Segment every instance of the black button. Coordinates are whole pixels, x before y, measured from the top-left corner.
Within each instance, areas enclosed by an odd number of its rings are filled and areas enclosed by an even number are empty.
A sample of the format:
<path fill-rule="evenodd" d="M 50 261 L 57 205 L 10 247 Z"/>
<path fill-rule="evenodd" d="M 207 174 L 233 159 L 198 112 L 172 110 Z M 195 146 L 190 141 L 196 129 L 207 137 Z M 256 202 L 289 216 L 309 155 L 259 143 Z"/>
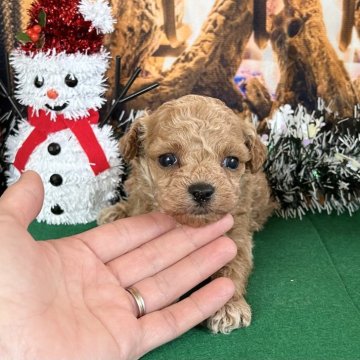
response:
<path fill-rule="evenodd" d="M 56 205 L 51 208 L 51 212 L 56 215 L 60 215 L 64 213 L 64 210 L 58 205 Z"/>
<path fill-rule="evenodd" d="M 57 155 L 61 152 L 61 148 L 59 144 L 57 143 L 51 143 L 48 147 L 48 152 L 52 155 Z"/>
<path fill-rule="evenodd" d="M 50 178 L 50 183 L 54 186 L 58 186 L 62 185 L 63 182 L 63 178 L 58 174 L 53 174 Z"/>

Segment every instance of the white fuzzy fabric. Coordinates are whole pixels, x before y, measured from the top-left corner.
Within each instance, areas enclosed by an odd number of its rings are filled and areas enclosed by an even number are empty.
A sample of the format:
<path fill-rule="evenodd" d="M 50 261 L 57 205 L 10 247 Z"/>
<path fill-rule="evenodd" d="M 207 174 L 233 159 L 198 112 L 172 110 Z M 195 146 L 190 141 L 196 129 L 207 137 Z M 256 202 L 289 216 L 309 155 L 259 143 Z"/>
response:
<path fill-rule="evenodd" d="M 115 196 L 117 187 L 123 170 L 117 142 L 113 137 L 112 128 L 107 125 L 100 129 L 97 125 L 91 125 L 94 133 L 104 151 L 110 165 L 109 169 L 96 176 L 93 172 L 86 154 L 73 133 L 68 129 L 50 134 L 46 140 L 35 148 L 24 169 L 35 171 L 41 176 L 45 190 L 45 197 L 42 209 L 36 220 L 55 225 L 88 223 L 95 220 L 99 211 L 109 205 L 109 200 Z M 105 101 L 102 96 L 106 89 L 104 75 L 108 65 L 108 53 L 103 49 L 98 53 L 89 55 L 80 53 L 73 54 L 59 53 L 55 50 L 26 54 L 23 50 L 17 49 L 11 53 L 11 63 L 15 71 L 16 79 L 16 96 L 21 104 L 33 107 L 35 114 L 44 109 L 50 115 L 52 120 L 56 121 L 57 112 L 47 109 L 46 105 L 53 107 L 68 104 L 66 108 L 60 112 L 67 119 L 75 121 L 81 117 L 89 116 L 89 109 L 99 109 Z M 13 163 L 18 150 L 34 128 L 25 120 L 20 123 L 17 133 L 9 137 L 6 144 L 7 148 L 6 159 L 9 163 Z M 18 180 L 21 173 L 11 165 L 8 174 L 8 184 L 10 185 Z M 50 143 L 58 143 L 62 151 L 57 155 L 52 155 L 47 151 Z M 50 177 L 55 174 L 59 174 L 63 180 L 62 186 L 53 186 L 50 182 Z M 78 84 L 74 87 L 67 86 L 64 79 L 69 75 L 78 79 Z M 107 14 L 104 8 L 105 4 L 101 1 L 91 9 L 94 13 L 101 14 L 97 7 Z M 56 215 L 51 212 L 51 208 L 58 204 L 64 211 L 62 215 Z M 49 98 L 47 94 L 49 90 L 54 90 L 59 94 L 56 99 Z M 45 82 L 40 88 L 36 87 L 34 82 L 37 76 Z M 105 17 L 105 24 L 109 20 Z"/>
<path fill-rule="evenodd" d="M 114 29 L 114 25 L 115 21 L 111 14 L 111 8 L 108 2 L 103 0 L 81 0 L 79 6 L 79 10 L 82 15 L 86 21 L 91 21 L 93 26 L 97 29 L 97 31 L 104 34 L 111 33 Z"/>
<path fill-rule="evenodd" d="M 16 90 L 15 95 L 18 101 L 23 105 L 32 107 L 37 111 L 41 109 L 45 110 L 51 114 L 51 118 L 55 119 L 56 115 L 55 111 L 49 110 L 45 107 L 46 103 L 52 107 L 60 106 L 68 102 L 68 106 L 62 113 L 66 119 L 77 119 L 81 117 L 88 116 L 88 109 L 99 109 L 105 101 L 102 97 L 106 89 L 104 75 L 108 65 L 108 53 L 103 49 L 98 53 L 90 55 L 80 53 L 72 54 L 61 53 L 57 54 L 55 50 L 50 51 L 46 53 L 40 52 L 35 54 L 27 55 L 24 51 L 17 49 L 12 52 L 10 60 L 15 71 L 16 79 Z M 70 74 L 78 79 L 78 85 L 72 88 L 65 85 L 65 77 Z M 56 99 L 50 99 L 47 95 L 47 90 L 56 90 L 60 96 Z M 44 84 L 41 88 L 37 88 L 34 84 L 36 76 L 40 78 L 44 79 Z"/>
<path fill-rule="evenodd" d="M 123 169 L 117 142 L 112 136 L 112 128 L 107 125 L 100 129 L 96 125 L 92 125 L 95 134 L 107 157 L 111 168 L 95 176 L 91 168 L 87 157 L 78 141 L 71 131 L 67 129 L 56 133 L 50 134 L 47 140 L 40 144 L 31 155 L 24 170 L 34 170 L 41 176 L 45 191 L 45 198 L 43 207 L 36 220 L 55 225 L 64 224 L 79 224 L 91 222 L 95 220 L 99 211 L 109 205 L 109 200 L 116 195 L 116 191 Z M 18 150 L 31 132 L 33 128 L 27 121 L 21 121 L 17 134 L 10 136 L 7 142 L 7 161 L 12 163 Z M 8 185 L 17 181 L 20 174 L 12 165 L 8 174 Z M 51 155 L 47 149 L 49 144 L 55 142 L 61 146 L 61 152 L 57 155 Z M 52 185 L 49 180 L 53 174 L 59 174 L 63 179 L 63 184 L 57 187 Z M 60 215 L 54 215 L 50 208 L 57 204 L 65 211 Z"/>

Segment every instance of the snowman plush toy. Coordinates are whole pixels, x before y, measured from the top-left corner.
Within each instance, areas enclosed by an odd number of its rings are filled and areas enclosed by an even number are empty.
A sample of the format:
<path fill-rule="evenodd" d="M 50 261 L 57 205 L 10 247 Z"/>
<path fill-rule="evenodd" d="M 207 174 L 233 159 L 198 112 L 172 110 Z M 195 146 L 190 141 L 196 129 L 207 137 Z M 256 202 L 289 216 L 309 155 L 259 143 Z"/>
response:
<path fill-rule="evenodd" d="M 41 176 L 45 191 L 44 205 L 36 221 L 52 225 L 66 224 L 70 225 L 90 223 L 95 220 L 99 211 L 109 204 L 109 200 L 115 196 L 122 170 L 122 164 L 116 141 L 109 124 L 99 128 L 99 110 L 104 103 L 105 82 L 104 75 L 108 65 L 109 56 L 103 45 L 104 34 L 112 32 L 114 23 L 109 4 L 104 0 L 36 0 L 29 10 L 30 19 L 27 31 L 17 36 L 21 43 L 11 54 L 10 61 L 15 73 L 16 86 L 15 95 L 18 101 L 27 107 L 27 118 L 21 121 L 15 133 L 7 139 L 7 160 L 11 164 L 8 174 L 8 185 L 16 182 L 25 170 L 34 170 Z"/>

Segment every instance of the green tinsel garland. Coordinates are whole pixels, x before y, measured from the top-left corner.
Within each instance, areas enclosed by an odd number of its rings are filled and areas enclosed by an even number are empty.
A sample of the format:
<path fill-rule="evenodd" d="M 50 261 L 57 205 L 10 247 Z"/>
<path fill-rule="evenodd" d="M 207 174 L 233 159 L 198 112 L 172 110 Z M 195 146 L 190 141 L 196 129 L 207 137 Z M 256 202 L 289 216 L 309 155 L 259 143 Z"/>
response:
<path fill-rule="evenodd" d="M 11 111 L 4 113 L 2 116 L 0 112 L 0 195 L 2 194 L 6 187 L 5 171 L 7 167 L 7 165 L 4 160 L 5 160 L 5 155 L 4 157 L 5 149 L 5 141 L 10 131 L 14 126 L 15 122 L 15 117 L 13 116 Z M 1 100 L 1 95 L 0 98 Z"/>
<path fill-rule="evenodd" d="M 357 113 L 360 107 L 355 107 L 354 118 L 338 119 L 333 125 L 326 119 L 334 115 L 329 108 L 325 107 L 324 102 L 319 99 L 317 112 L 310 114 L 301 106 L 294 110 L 288 104 L 280 107 L 269 122 L 270 130 L 270 135 L 263 135 L 263 140 L 268 145 L 269 156 L 265 165 L 265 169 L 275 197 L 282 206 L 278 213 L 281 217 L 302 217 L 307 211 L 330 213 L 334 211 L 339 214 L 346 211 L 351 214 L 358 210 L 360 206 L 360 118 Z"/>

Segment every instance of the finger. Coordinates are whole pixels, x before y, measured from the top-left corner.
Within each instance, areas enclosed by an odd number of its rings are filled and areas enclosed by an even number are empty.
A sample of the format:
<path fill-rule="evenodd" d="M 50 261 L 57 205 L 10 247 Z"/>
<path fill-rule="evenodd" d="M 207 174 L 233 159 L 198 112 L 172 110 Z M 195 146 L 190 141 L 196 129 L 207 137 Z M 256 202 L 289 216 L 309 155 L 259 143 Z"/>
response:
<path fill-rule="evenodd" d="M 174 219 L 164 214 L 154 212 L 152 213 L 136 216 L 115 221 L 115 222 L 101 226 L 78 235 L 75 237 L 81 240 L 105 263 L 106 263 L 153 239 L 158 237 L 176 227 L 177 225 Z"/>
<path fill-rule="evenodd" d="M 108 263 L 108 266 L 115 275 L 123 287 L 127 287 L 145 278 L 153 275 L 170 266 L 191 253 L 213 240 L 221 236 L 229 230 L 233 225 L 233 219 L 231 215 L 227 215 L 218 221 L 201 228 L 193 228 L 186 226 L 180 226 L 173 230 L 147 243 L 119 258 Z"/>
<path fill-rule="evenodd" d="M 32 171 L 26 171 L 16 183 L 7 189 L 0 199 L 0 215 L 4 215 L 12 217 L 16 222 L 21 224 L 23 227 L 27 228 L 30 223 L 39 213 L 43 203 L 44 191 L 41 179 L 38 174 Z"/>
<path fill-rule="evenodd" d="M 145 335 L 142 339 L 142 352 L 138 355 L 142 355 L 163 344 L 172 340 L 181 335 L 196 325 L 205 320 L 212 315 L 226 303 L 233 296 L 235 289 L 233 282 L 227 278 L 218 278 L 199 290 L 195 292 L 187 298 L 160 311 L 154 312 L 139 319 L 142 326 L 143 332 Z"/>
<path fill-rule="evenodd" d="M 212 275 L 235 257 L 237 251 L 235 243 L 230 239 L 225 237 L 221 237 L 191 254 L 177 263 L 165 270 L 151 277 L 145 279 L 133 285 L 140 293 L 144 300 L 147 313 L 155 311 L 172 303 L 185 293 Z"/>

